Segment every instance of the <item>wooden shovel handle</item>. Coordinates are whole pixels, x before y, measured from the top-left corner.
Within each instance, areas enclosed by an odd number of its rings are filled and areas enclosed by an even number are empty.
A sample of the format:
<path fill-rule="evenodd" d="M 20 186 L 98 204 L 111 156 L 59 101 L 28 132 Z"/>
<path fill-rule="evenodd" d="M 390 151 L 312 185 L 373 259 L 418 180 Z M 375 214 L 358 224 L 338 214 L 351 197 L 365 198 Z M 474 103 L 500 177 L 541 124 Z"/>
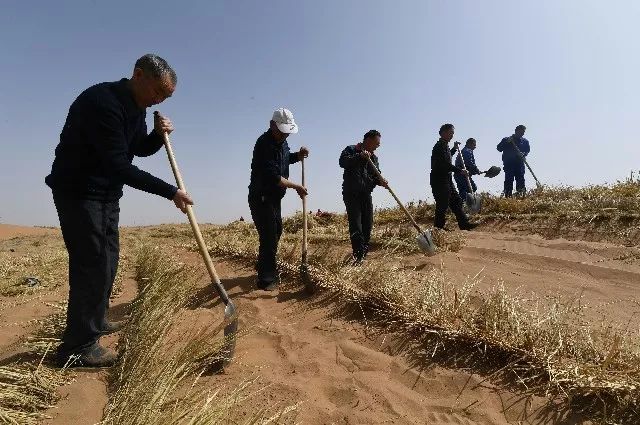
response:
<path fill-rule="evenodd" d="M 307 250 L 308 249 L 307 244 L 307 213 L 306 198 L 306 194 L 302 198 L 303 220 L 303 243 L 302 250 L 303 262 L 306 262 Z M 305 163 L 304 156 L 301 160 L 301 167 L 302 173 L 301 182 L 302 186 L 306 188 L 305 179 Z"/>
<path fill-rule="evenodd" d="M 389 185 L 387 183 L 387 189 L 390 193 L 399 206 L 403 211 L 417 231 L 421 234 L 424 233 L 420 227 L 403 204 Z M 376 166 L 372 161 L 371 157 L 368 157 L 368 162 L 371 167 L 376 175 L 380 180 L 384 180 L 384 179 Z"/>
<path fill-rule="evenodd" d="M 469 174 L 468 173 L 465 162 L 460 150 L 459 145 L 456 145 L 456 148 L 460 156 L 463 167 L 464 170 L 467 171 L 467 173 L 466 178 L 468 183 L 469 189 L 473 195 L 474 193 Z"/>
<path fill-rule="evenodd" d="M 201 254 L 205 262 L 206 267 L 219 295 L 222 299 L 225 305 L 229 303 L 229 298 L 221 284 L 220 280 L 212 261 L 191 205 L 187 205 L 187 215 L 197 242 Z M 172 149 L 168 134 L 163 131 L 163 139 L 167 154 L 178 188 L 186 192 L 185 186 Z"/>
<path fill-rule="evenodd" d="M 509 140 L 520 157 L 532 175 L 534 179 L 536 182 L 538 188 L 542 188 L 542 184 L 541 184 L 530 166 L 527 161 L 524 155 L 517 146 L 513 137 L 509 137 Z"/>

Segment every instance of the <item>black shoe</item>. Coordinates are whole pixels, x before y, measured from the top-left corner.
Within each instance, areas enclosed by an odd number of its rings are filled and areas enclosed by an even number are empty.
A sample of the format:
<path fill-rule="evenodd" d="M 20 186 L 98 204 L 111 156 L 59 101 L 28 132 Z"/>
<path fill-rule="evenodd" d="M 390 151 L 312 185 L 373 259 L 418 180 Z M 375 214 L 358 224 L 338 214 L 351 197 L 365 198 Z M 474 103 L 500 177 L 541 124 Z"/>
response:
<path fill-rule="evenodd" d="M 104 323 L 103 328 L 101 332 L 102 335 L 109 335 L 119 331 L 123 329 L 123 328 L 126 324 L 126 321 L 118 321 L 112 322 L 114 321 L 105 320 Z"/>
<path fill-rule="evenodd" d="M 359 257 L 352 256 L 351 266 L 359 266 L 363 264 L 365 258 L 363 257 L 365 256 L 357 256 Z"/>
<path fill-rule="evenodd" d="M 465 230 L 469 231 L 474 229 L 479 225 L 476 223 L 467 223 L 463 225 L 461 225 L 459 226 L 461 230 Z"/>
<path fill-rule="evenodd" d="M 266 291 L 273 291 L 277 289 L 278 285 L 278 281 L 266 282 L 258 280 L 256 286 L 260 289 Z"/>
<path fill-rule="evenodd" d="M 113 350 L 102 346 L 97 342 L 80 354 L 59 355 L 57 361 L 58 367 L 93 367 L 97 368 L 113 366 L 117 359 L 117 353 Z"/>
<path fill-rule="evenodd" d="M 366 254 L 365 253 L 360 251 L 357 251 L 352 254 L 351 259 L 351 264 L 352 266 L 356 266 L 361 265 L 363 261 Z"/>

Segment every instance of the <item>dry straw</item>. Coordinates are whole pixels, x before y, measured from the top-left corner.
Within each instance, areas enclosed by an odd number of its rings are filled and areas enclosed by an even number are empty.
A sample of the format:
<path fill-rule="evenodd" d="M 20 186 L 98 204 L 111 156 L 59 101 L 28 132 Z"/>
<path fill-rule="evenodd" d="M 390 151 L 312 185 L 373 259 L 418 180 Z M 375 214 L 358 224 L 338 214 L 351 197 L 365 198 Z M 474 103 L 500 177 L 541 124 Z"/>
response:
<path fill-rule="evenodd" d="M 31 253 L 17 256 L 4 252 L 0 253 L 0 294 L 10 296 L 26 293 L 32 293 L 44 287 L 52 288 L 56 287 L 64 282 L 66 277 L 66 265 L 68 257 L 65 248 L 48 248 L 36 253 Z M 31 286 L 26 282 L 29 277 L 37 278 L 38 286 Z"/>
<path fill-rule="evenodd" d="M 65 305 L 51 305 L 60 311 L 42 320 L 37 321 L 41 327 L 32 335 L 27 338 L 25 345 L 29 351 L 24 354 L 39 355 L 41 360 L 35 365 L 25 361 L 13 363 L 5 366 L 0 366 L 0 423 L 26 424 L 39 424 L 42 420 L 51 418 L 43 412 L 53 406 L 60 398 L 56 390 L 60 386 L 68 383 L 74 378 L 66 369 L 52 368 L 45 363 L 45 359 L 50 358 L 58 343 L 61 333 L 64 328 Z"/>
<path fill-rule="evenodd" d="M 246 382 L 229 392 L 224 392 L 199 384 L 203 374 L 208 374 L 218 361 L 217 354 L 222 345 L 221 334 L 222 324 L 202 327 L 190 327 L 181 320 L 196 291 L 199 274 L 192 268 L 169 260 L 160 250 L 145 246 L 140 249 L 137 262 L 137 277 L 140 293 L 135 301 L 130 321 L 119 343 L 121 357 L 112 374 L 112 392 L 102 424 L 118 425 L 189 424 L 211 424 L 228 423 L 236 405 L 246 399 L 251 382 Z M 244 419 L 242 423 L 270 423 L 264 411 L 256 411 L 250 419 Z"/>
<path fill-rule="evenodd" d="M 418 345 L 430 344 L 433 350 L 454 350 L 464 347 L 478 347 L 488 362 L 501 364 L 500 370 L 507 373 L 524 387 L 564 398 L 570 404 L 582 399 L 581 406 L 597 417 L 637 417 L 634 408 L 640 400 L 640 352 L 638 331 L 610 324 L 592 324 L 585 317 L 585 305 L 573 300 L 523 297 L 508 293 L 501 284 L 482 294 L 475 289 L 479 276 L 472 277 L 464 282 L 451 282 L 443 270 L 419 272 L 400 267 L 393 250 L 385 250 L 386 254 L 359 267 L 346 266 L 325 246 L 311 253 L 310 272 L 318 287 L 337 293 L 364 312 L 371 312 L 391 328 L 398 329 Z M 208 230 L 208 242 L 213 254 L 251 261 L 256 259 L 257 235 L 249 226 L 241 230 L 221 227 Z M 295 277 L 299 263 L 299 246 L 286 238 L 280 248 L 280 268 L 283 273 Z"/>
<path fill-rule="evenodd" d="M 43 420 L 50 418 L 44 411 L 54 406 L 59 398 L 56 388 L 70 381 L 69 375 L 59 370 L 49 368 L 41 364 L 34 366 L 26 363 L 0 366 L 0 423 L 32 425 L 39 423 Z"/>

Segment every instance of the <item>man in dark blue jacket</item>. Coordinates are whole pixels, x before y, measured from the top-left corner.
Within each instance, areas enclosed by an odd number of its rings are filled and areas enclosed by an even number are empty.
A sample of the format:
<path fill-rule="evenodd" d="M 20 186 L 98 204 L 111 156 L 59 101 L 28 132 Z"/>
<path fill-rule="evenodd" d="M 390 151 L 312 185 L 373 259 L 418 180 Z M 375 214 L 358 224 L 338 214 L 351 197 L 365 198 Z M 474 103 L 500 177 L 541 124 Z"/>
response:
<path fill-rule="evenodd" d="M 376 185 L 387 186 L 387 182 L 378 178 L 369 161 L 370 159 L 379 171 L 379 164 L 378 159 L 374 152 L 381 144 L 381 134 L 376 130 L 370 130 L 364 135 L 362 143 L 348 146 L 342 151 L 339 160 L 340 167 L 344 169 L 342 190 L 343 198 L 346 208 L 354 262 L 358 265 L 368 253 L 371 232 L 373 224 L 373 207 L 371 194 Z"/>
<path fill-rule="evenodd" d="M 281 201 L 285 194 L 287 188 L 295 189 L 301 199 L 308 194 L 306 188 L 289 180 L 289 165 L 295 163 L 308 156 L 309 150 L 302 146 L 298 152 L 291 153 L 286 139 L 291 134 L 298 133 L 298 127 L 291 112 L 284 108 L 278 108 L 273 114 L 270 124 L 270 128 L 257 139 L 253 152 L 248 200 L 253 220 L 259 235 L 259 253 L 256 267 L 258 288 L 269 291 L 275 289 L 279 280 L 276 261 L 277 250 L 282 231 Z"/>
<path fill-rule="evenodd" d="M 466 142 L 464 147 L 461 151 L 461 155 L 458 154 L 455 161 L 455 166 L 461 169 L 466 168 L 469 175 L 469 180 L 472 186 L 470 189 L 466 176 L 461 173 L 457 172 L 454 173 L 454 178 L 458 189 L 459 195 L 462 201 L 465 202 L 467 194 L 477 191 L 477 187 L 472 177 L 474 175 L 479 175 L 481 173 L 476 164 L 473 151 L 476 149 L 476 140 L 470 137 Z M 464 168 L 463 166 L 463 159 L 464 160 Z"/>
<path fill-rule="evenodd" d="M 497 150 L 502 152 L 503 169 L 505 174 L 504 189 L 504 197 L 511 197 L 513 190 L 513 181 L 515 178 L 516 184 L 516 192 L 521 195 L 526 194 L 525 179 L 525 165 L 520 153 L 525 157 L 529 154 L 530 150 L 529 142 L 524 136 L 526 128 L 524 125 L 518 125 L 513 135 L 508 137 L 503 138 L 501 142 L 497 145 Z"/>
<path fill-rule="evenodd" d="M 147 107 L 160 103 L 172 95 L 177 81 L 176 74 L 165 60 L 155 55 L 148 54 L 137 60 L 131 79 L 97 84 L 82 92 L 70 107 L 56 150 L 51 172 L 45 179 L 46 184 L 51 188 L 69 258 L 69 295 L 66 326 L 58 352 L 58 362 L 63 364 L 74 358 L 73 365 L 99 367 L 114 364 L 116 353 L 99 345 L 99 337 L 119 330 L 122 324 L 108 321 L 106 315 L 109 300 L 119 261 L 119 202 L 124 184 L 171 200 L 185 213 L 187 204 L 193 203 L 188 194 L 131 164 L 134 156 L 148 156 L 157 152 L 163 145 L 162 133 L 174 130 L 171 121 L 159 115 L 154 118 L 154 130 L 148 135 L 145 120 Z"/>
<path fill-rule="evenodd" d="M 454 186 L 451 173 L 454 172 L 459 173 L 466 177 L 467 172 L 452 163 L 452 155 L 456 152 L 459 142 L 455 143 L 453 148 L 448 148 L 448 143 L 452 140 L 455 130 L 453 124 L 445 124 L 440 127 L 439 133 L 440 137 L 432 149 L 431 162 L 430 183 L 432 191 L 436 204 L 435 208 L 434 227 L 444 229 L 446 222 L 446 213 L 449 208 L 452 210 L 456 217 L 460 230 L 471 230 L 477 226 L 475 223 L 470 223 L 462 208 L 462 203 L 459 195 Z"/>

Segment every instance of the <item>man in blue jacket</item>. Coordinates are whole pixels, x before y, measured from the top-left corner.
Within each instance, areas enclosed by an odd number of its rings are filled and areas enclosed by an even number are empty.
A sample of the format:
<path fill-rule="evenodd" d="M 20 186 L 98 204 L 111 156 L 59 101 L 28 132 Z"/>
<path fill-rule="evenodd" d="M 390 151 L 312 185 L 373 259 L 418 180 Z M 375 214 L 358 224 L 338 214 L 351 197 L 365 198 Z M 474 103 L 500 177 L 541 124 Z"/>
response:
<path fill-rule="evenodd" d="M 525 165 L 520 153 L 525 157 L 529 154 L 530 150 L 529 142 L 524 136 L 526 128 L 524 125 L 518 125 L 513 135 L 508 137 L 503 138 L 501 142 L 497 145 L 497 150 L 502 152 L 503 169 L 505 174 L 504 189 L 504 197 L 512 197 L 513 187 L 514 178 L 516 182 L 516 192 L 521 196 L 526 193 L 525 180 Z"/>
<path fill-rule="evenodd" d="M 462 201 L 465 202 L 467 193 L 471 193 L 476 191 L 477 187 L 472 177 L 474 175 L 479 175 L 481 173 L 476 164 L 473 151 L 476 149 L 476 139 L 470 138 L 466 141 L 465 146 L 461 151 L 461 155 L 458 154 L 455 161 L 455 166 L 463 170 L 463 159 L 464 161 L 464 165 L 468 172 L 470 182 L 472 187 L 470 189 L 466 176 L 458 172 L 454 172 L 454 177 L 458 190 L 459 195 Z"/>
<path fill-rule="evenodd" d="M 268 291 L 276 289 L 279 280 L 276 259 L 278 245 L 282 232 L 281 201 L 285 194 L 287 188 L 295 189 L 301 199 L 308 194 L 306 188 L 289 180 L 289 165 L 295 163 L 308 156 L 309 152 L 306 147 L 301 147 L 298 152 L 291 153 L 287 141 L 288 135 L 298 133 L 298 127 L 294 120 L 292 113 L 288 109 L 280 108 L 274 111 L 270 124 L 270 128 L 259 137 L 255 143 L 251 165 L 251 172 L 248 201 L 252 217 L 259 235 L 259 253 L 256 266 L 257 274 L 257 288 Z"/>
<path fill-rule="evenodd" d="M 124 184 L 171 200 L 185 213 L 187 204 L 193 203 L 188 194 L 131 164 L 134 156 L 151 156 L 163 146 L 162 132 L 170 133 L 173 129 L 171 121 L 159 114 L 154 117 L 154 129 L 147 135 L 146 108 L 162 102 L 173 94 L 177 81 L 176 74 L 163 58 L 148 53 L 136 61 L 131 79 L 97 84 L 82 92 L 71 105 L 57 146 L 51 172 L 45 179 L 46 184 L 51 188 L 66 248 L 69 255 L 69 293 L 66 326 L 57 354 L 59 364 L 65 364 L 71 359 L 74 366 L 100 367 L 112 365 L 116 359 L 116 353 L 99 345 L 99 337 L 119 330 L 123 324 L 107 321 L 106 314 L 119 260 L 119 202 Z"/>
<path fill-rule="evenodd" d="M 381 134 L 376 130 L 371 130 L 364 134 L 362 143 L 347 146 L 342 152 L 339 159 L 339 166 L 344 169 L 342 190 L 343 198 L 346 207 L 354 264 L 360 264 L 368 252 L 371 232 L 373 224 L 373 206 L 371 193 L 378 184 L 387 188 L 387 182 L 378 178 L 369 161 L 369 158 L 379 171 L 379 164 L 378 159 L 374 152 L 381 144 Z"/>

